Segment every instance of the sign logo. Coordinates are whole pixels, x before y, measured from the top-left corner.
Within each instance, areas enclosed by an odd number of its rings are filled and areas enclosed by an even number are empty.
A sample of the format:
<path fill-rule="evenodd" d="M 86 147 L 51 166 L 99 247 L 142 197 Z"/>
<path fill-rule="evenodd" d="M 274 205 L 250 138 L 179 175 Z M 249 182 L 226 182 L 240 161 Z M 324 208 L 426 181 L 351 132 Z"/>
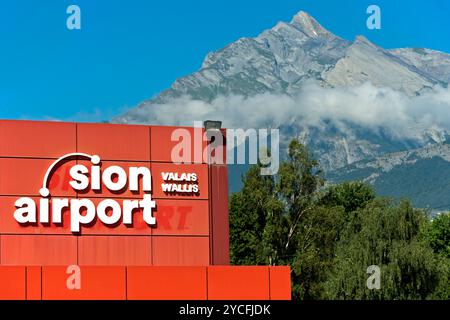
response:
<path fill-rule="evenodd" d="M 70 153 L 56 160 L 47 170 L 43 180 L 42 187 L 39 191 L 41 197 L 39 201 L 39 222 L 43 224 L 50 224 L 50 210 L 53 224 L 62 224 L 63 211 L 69 209 L 70 215 L 70 231 L 78 234 L 82 225 L 90 225 L 96 217 L 105 225 L 116 225 L 122 218 L 122 223 L 131 226 L 133 222 L 133 212 L 137 209 L 142 209 L 143 219 L 149 226 L 156 225 L 156 220 L 153 214 L 156 204 L 151 195 L 152 187 L 152 178 L 150 169 L 146 167 L 131 167 L 126 170 L 116 165 L 101 170 L 101 160 L 99 156 L 82 153 Z M 75 199 L 51 197 L 50 191 L 48 187 L 51 176 L 57 166 L 63 162 L 73 158 L 90 160 L 90 167 L 83 164 L 77 164 L 70 168 L 69 174 L 72 180 L 68 183 L 74 190 L 81 192 L 90 189 L 97 192 L 101 191 L 102 185 L 112 192 L 123 191 L 127 185 L 131 192 L 139 192 L 140 186 L 144 194 L 142 200 L 124 200 L 120 201 L 112 199 L 104 199 L 95 205 L 93 201 L 87 198 Z M 36 201 L 28 197 L 21 197 L 15 201 L 15 208 L 14 217 L 17 222 L 24 225 L 37 223 L 38 212 Z M 171 177 L 174 173 L 163 173 Z M 189 174 L 190 179 L 196 178 Z"/>

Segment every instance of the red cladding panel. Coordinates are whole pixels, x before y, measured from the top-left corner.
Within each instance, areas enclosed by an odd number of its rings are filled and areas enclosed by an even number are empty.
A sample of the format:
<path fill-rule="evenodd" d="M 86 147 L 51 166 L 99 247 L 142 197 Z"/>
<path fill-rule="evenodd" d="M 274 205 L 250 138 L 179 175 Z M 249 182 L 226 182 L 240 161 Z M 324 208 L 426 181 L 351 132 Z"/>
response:
<path fill-rule="evenodd" d="M 114 166 L 118 166 L 124 170 L 126 174 L 127 179 L 127 183 L 121 190 L 117 191 L 111 191 L 103 184 L 101 184 L 101 190 L 91 190 L 91 183 L 88 190 L 78 191 L 79 196 L 87 198 L 95 197 L 108 198 L 136 198 L 140 199 L 144 196 L 143 187 L 143 176 L 139 174 L 138 181 L 138 187 L 139 191 L 135 192 L 131 192 L 129 189 L 130 178 L 129 173 L 130 167 L 144 167 L 150 169 L 150 162 L 126 162 L 106 161 L 102 161 L 101 166 L 101 176 L 107 168 Z M 90 172 L 92 164 L 88 161 L 83 160 L 77 162 L 87 167 Z M 112 174 L 111 178 L 113 182 L 117 182 L 118 179 L 116 174 Z M 153 176 L 152 172 L 150 175 Z"/>
<path fill-rule="evenodd" d="M 42 269 L 43 268 L 35 266 L 37 267 L 27 267 L 26 270 L 26 276 L 27 280 L 26 283 L 27 287 L 26 294 L 26 299 L 29 300 L 39 300 L 42 298 L 41 295 L 41 275 Z"/>
<path fill-rule="evenodd" d="M 150 236 L 84 236 L 79 238 L 78 246 L 79 264 L 82 265 L 113 265 L 117 266 L 122 265 L 151 265 L 151 242 L 152 240 Z"/>
<path fill-rule="evenodd" d="M 161 126 L 157 127 L 151 127 L 151 161 L 168 162 L 201 163 L 203 163 L 203 151 L 207 143 L 203 139 L 204 130 L 201 128 L 193 129 L 195 128 L 182 127 Z M 173 150 L 175 156 L 183 157 L 186 161 L 178 161 L 181 159 L 172 159 L 172 154 Z"/>
<path fill-rule="evenodd" d="M 220 266 L 210 266 L 208 269 L 208 299 L 213 300 L 269 300 L 269 267 L 256 267 L 244 266 L 240 267 Z"/>
<path fill-rule="evenodd" d="M 42 286 L 42 298 L 46 300 L 122 300 L 126 298 L 126 274 L 125 267 L 98 267 L 94 266 L 90 267 L 80 267 L 79 272 L 75 269 L 69 270 L 65 267 L 58 267 L 43 267 Z M 74 288 L 77 276 L 80 276 L 80 289 Z"/>
<path fill-rule="evenodd" d="M 119 300 L 123 299 L 138 300 L 261 300 L 275 299 L 290 300 L 290 286 L 289 267 L 271 267 L 213 266 L 205 267 L 171 266 L 163 267 L 151 266 L 147 267 L 141 266 L 82 266 L 70 265 L 68 266 L 48 266 L 44 267 L 0 266 L 0 300 L 10 299 L 47 300 Z"/>
<path fill-rule="evenodd" d="M 216 265 L 229 265 L 229 225 L 228 202 L 228 174 L 226 165 L 210 165 L 211 183 L 210 189 L 211 189 L 212 213 L 212 242 L 213 264 Z"/>
<path fill-rule="evenodd" d="M 209 237 L 185 237 L 163 236 L 153 236 L 153 265 L 160 266 L 204 266 L 209 265 Z"/>
<path fill-rule="evenodd" d="M 76 152 L 76 125 L 73 123 L 51 122 L 17 121 L 0 121 L 0 157 L 19 157 L 52 158 L 58 158 L 66 154 Z"/>
<path fill-rule="evenodd" d="M 206 267 L 129 267 L 127 271 L 127 288 L 128 292 L 127 297 L 131 300 L 205 300 L 207 295 L 206 288 Z"/>
<path fill-rule="evenodd" d="M 269 267 L 270 273 L 270 296 L 271 300 L 291 300 L 291 287 L 290 266 L 277 266 L 275 267 Z"/>
<path fill-rule="evenodd" d="M 54 160 L 5 158 L 0 158 L 0 195 L 40 196 L 39 191 L 42 187 L 44 177 L 47 170 Z M 75 192 L 71 187 L 69 183 L 71 179 L 69 172 L 70 168 L 75 164 L 75 160 L 65 162 L 57 167 L 51 177 L 48 185 L 52 196 L 76 196 Z"/>
<path fill-rule="evenodd" d="M 146 161 L 150 161 L 150 128 L 147 126 L 136 126 L 112 124 L 77 124 L 78 152 L 99 155 L 104 160 L 123 160 Z"/>
<path fill-rule="evenodd" d="M 24 300 L 26 297 L 26 276 L 25 267 L 21 266 L 12 267 L 10 266 L 0 266 L 0 300 Z"/>
<path fill-rule="evenodd" d="M 209 194 L 208 187 L 208 166 L 205 164 L 188 164 L 182 165 L 159 163 L 151 163 L 153 183 L 153 193 L 155 198 L 193 199 L 208 199 Z M 169 185 L 181 185 L 181 188 L 191 185 L 198 184 L 198 193 L 180 192 L 172 192 L 167 189 L 164 191 L 162 184 Z M 164 181 L 163 173 L 172 173 L 177 174 L 178 178 L 182 178 L 182 174 L 196 174 L 197 180 L 196 182 L 192 182 L 168 180 Z M 178 189 L 171 189 L 172 191 Z M 188 189 L 182 189 L 183 191 Z"/>
<path fill-rule="evenodd" d="M 0 233 L 3 234 L 72 234 L 70 231 L 70 218 L 69 211 L 67 208 L 62 211 L 63 220 L 62 218 L 63 224 L 42 224 L 38 223 L 34 224 L 28 224 L 24 225 L 17 222 L 14 217 L 15 207 L 15 201 L 19 198 L 15 197 L 5 196 L 0 196 Z M 34 197 L 32 198 L 37 205 L 38 210 L 37 217 L 37 221 L 39 221 L 39 204 L 40 198 Z M 51 205 L 52 200 L 50 203 L 50 211 L 49 220 L 51 221 L 52 214 Z"/>
<path fill-rule="evenodd" d="M 154 215 L 157 222 L 156 226 L 153 230 L 153 235 L 200 235 L 209 236 L 209 222 L 208 201 L 204 200 L 188 201 L 190 200 L 157 200 L 156 210 Z"/>
<path fill-rule="evenodd" d="M 65 236 L 26 235 L 1 235 L 1 263 L 4 265 L 27 265 L 31 266 L 50 265 L 65 265 L 76 264 L 77 260 L 77 241 L 76 237 L 71 235 Z"/>

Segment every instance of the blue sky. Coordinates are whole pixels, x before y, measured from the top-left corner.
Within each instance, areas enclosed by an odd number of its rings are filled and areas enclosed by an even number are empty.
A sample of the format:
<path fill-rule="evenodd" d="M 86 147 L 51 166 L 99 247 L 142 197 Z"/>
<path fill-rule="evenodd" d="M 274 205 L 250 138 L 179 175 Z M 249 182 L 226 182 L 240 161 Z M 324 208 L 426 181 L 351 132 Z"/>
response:
<path fill-rule="evenodd" d="M 175 79 L 197 70 L 208 51 L 216 50 L 243 36 L 255 36 L 265 29 L 271 28 L 279 21 L 289 21 L 294 14 L 301 10 L 309 12 L 325 27 L 337 35 L 350 40 L 360 33 L 385 48 L 402 47 L 426 47 L 450 53 L 450 0 L 409 1 L 375 0 L 276 0 L 220 0 L 161 1 L 135 0 L 47 0 L 43 1 L 27 0 L 2 0 L 0 4 L 0 119 L 56 119 L 72 121 L 98 121 L 107 120 L 170 86 Z M 368 30 L 366 26 L 366 7 L 371 4 L 380 5 L 382 12 L 382 30 Z M 82 29 L 71 31 L 66 28 L 66 8 L 73 3 L 81 7 Z"/>

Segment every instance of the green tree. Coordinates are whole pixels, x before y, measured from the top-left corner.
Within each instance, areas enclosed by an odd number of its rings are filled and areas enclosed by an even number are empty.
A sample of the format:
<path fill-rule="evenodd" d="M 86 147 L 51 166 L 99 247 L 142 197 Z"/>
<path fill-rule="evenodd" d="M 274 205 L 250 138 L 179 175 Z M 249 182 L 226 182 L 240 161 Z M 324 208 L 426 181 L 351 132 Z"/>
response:
<path fill-rule="evenodd" d="M 235 193 L 231 196 L 229 212 L 230 216 L 230 247 L 231 263 L 237 265 L 258 265 L 275 264 L 278 259 L 278 253 L 277 249 L 281 246 L 282 239 L 274 236 L 276 234 L 281 236 L 286 233 L 282 231 L 282 212 L 283 208 L 280 202 L 275 196 L 275 184 L 273 176 L 264 176 L 260 175 L 260 165 L 258 164 L 250 168 L 243 178 L 243 188 L 241 192 Z"/>
<path fill-rule="evenodd" d="M 322 267 L 313 268 L 321 264 L 320 257 L 325 254 L 329 254 L 329 250 L 320 250 L 320 255 L 315 254 L 323 241 L 329 243 L 335 236 L 330 230 L 335 224 L 334 212 L 324 207 L 317 210 L 318 191 L 323 185 L 323 179 L 317 163 L 311 156 L 306 148 L 295 139 L 289 145 L 288 160 L 281 163 L 279 172 L 277 176 L 260 176 L 260 164 L 250 168 L 243 178 L 243 189 L 239 192 L 232 195 L 230 202 L 230 241 L 231 261 L 235 264 L 266 264 L 270 265 L 287 264 L 292 266 L 293 286 L 295 296 L 309 297 L 314 284 L 321 276 Z M 326 214 L 328 224 L 323 223 L 323 229 L 317 228 L 316 224 L 324 220 Z"/>
<path fill-rule="evenodd" d="M 345 211 L 349 213 L 361 208 L 374 199 L 375 199 L 375 192 L 371 186 L 359 181 L 354 181 L 350 182 L 344 182 L 340 184 L 331 186 L 327 189 L 322 198 L 321 201 L 324 205 L 331 206 L 342 206 Z"/>
<path fill-rule="evenodd" d="M 443 213 L 434 218 L 426 227 L 424 233 L 424 237 L 425 243 L 429 245 L 438 256 L 436 264 L 439 269 L 442 276 L 438 287 L 431 298 L 440 299 L 450 299 L 450 214 L 448 213 Z"/>
<path fill-rule="evenodd" d="M 326 285 L 328 298 L 333 299 L 423 299 L 435 297 L 433 293 L 440 288 L 443 275 L 440 263 L 431 249 L 420 241 L 420 233 L 423 224 L 427 222 L 424 212 L 412 208 L 408 201 L 403 201 L 396 205 L 389 200 L 383 199 L 378 199 L 373 201 L 364 208 L 358 210 L 356 218 L 350 222 L 338 243 L 337 242 L 335 265 L 330 273 Z M 381 268 L 381 290 L 371 290 L 367 288 L 366 281 L 369 275 L 366 274 L 367 266 L 376 265 Z"/>
<path fill-rule="evenodd" d="M 443 213 L 434 218 L 431 223 L 426 233 L 426 237 L 428 242 L 433 250 L 437 253 L 442 255 L 447 258 L 450 258 L 450 213 Z"/>
<path fill-rule="evenodd" d="M 312 158 L 306 147 L 297 140 L 293 139 L 289 145 L 287 161 L 281 163 L 278 175 L 277 184 L 277 195 L 284 205 L 286 222 L 288 226 L 288 232 L 286 241 L 284 247 L 285 255 L 291 256 L 296 250 L 296 243 L 292 241 L 295 237 L 304 215 L 314 210 L 317 198 L 316 195 L 318 188 L 322 186 L 324 182 L 317 161 Z"/>
<path fill-rule="evenodd" d="M 319 167 L 306 148 L 295 139 L 289 144 L 288 158 L 280 164 L 280 170 L 276 176 L 264 176 L 260 174 L 261 164 L 253 166 L 243 177 L 243 187 L 241 191 L 232 195 L 230 201 L 230 243 L 231 263 L 239 265 L 291 265 L 293 299 L 419 299 L 432 298 L 449 299 L 448 217 L 435 219 L 431 224 L 423 211 L 414 209 L 406 200 L 396 205 L 392 200 L 376 198 L 373 188 L 359 181 L 324 187 L 324 180 Z M 370 290 L 366 287 L 367 267 L 371 265 L 378 265 L 381 269 L 382 289 Z"/>
<path fill-rule="evenodd" d="M 323 284 L 327 277 L 328 271 L 332 268 L 333 264 L 335 245 L 345 224 L 345 213 L 342 207 L 334 207 L 330 208 L 323 206 L 318 206 L 303 217 L 298 231 L 296 235 L 296 242 L 297 246 L 295 254 L 290 264 L 293 272 L 292 277 L 293 297 L 301 299 L 319 299 L 325 296 Z"/>
<path fill-rule="evenodd" d="M 300 227 L 296 236 L 297 242 L 297 248 L 292 266 L 293 270 L 293 288 L 294 296 L 303 299 L 316 299 L 327 298 L 324 285 L 328 275 L 334 264 L 335 250 L 336 245 L 345 227 L 349 221 L 353 219 L 354 211 L 363 207 L 375 198 L 375 193 L 371 187 L 361 182 L 346 182 L 341 184 L 329 186 L 324 190 L 319 193 L 318 200 L 315 204 L 314 209 L 309 212 L 301 219 Z"/>

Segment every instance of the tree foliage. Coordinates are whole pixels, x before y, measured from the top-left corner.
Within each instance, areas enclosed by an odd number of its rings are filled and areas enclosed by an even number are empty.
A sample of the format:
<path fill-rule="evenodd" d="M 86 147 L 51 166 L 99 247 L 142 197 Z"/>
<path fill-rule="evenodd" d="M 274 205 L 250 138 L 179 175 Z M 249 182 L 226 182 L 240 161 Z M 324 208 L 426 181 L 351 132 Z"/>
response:
<path fill-rule="evenodd" d="M 424 299 L 432 297 L 434 292 L 439 288 L 442 275 L 439 268 L 438 260 L 431 248 L 423 244 L 420 240 L 421 225 L 427 222 L 423 211 L 413 209 L 409 203 L 404 201 L 396 205 L 392 201 L 379 199 L 358 210 L 354 219 L 348 225 L 336 245 L 336 255 L 335 264 L 325 285 L 327 289 L 327 297 L 334 299 Z M 381 290 L 369 290 L 365 284 L 367 278 L 366 267 L 375 265 L 381 268 Z"/>
<path fill-rule="evenodd" d="M 433 219 L 428 229 L 426 234 L 427 240 L 431 247 L 435 252 L 440 254 L 447 258 L 450 258 L 450 213 L 439 214 L 435 219 Z"/>
<path fill-rule="evenodd" d="M 230 243 L 231 263 L 238 265 L 291 265 L 293 297 L 303 299 L 405 299 L 448 298 L 448 273 L 449 269 L 448 248 L 448 215 L 430 222 L 423 211 L 412 208 L 408 201 L 397 203 L 392 200 L 377 198 L 374 191 L 370 186 L 358 181 L 324 187 L 325 182 L 317 162 L 312 158 L 306 147 L 294 139 L 289 146 L 287 160 L 281 163 L 277 176 L 260 176 L 260 164 L 251 167 L 243 178 L 243 189 L 230 197 Z M 369 275 L 365 272 L 370 264 L 379 266 L 382 274 L 380 290 L 369 290 L 365 284 Z"/>

